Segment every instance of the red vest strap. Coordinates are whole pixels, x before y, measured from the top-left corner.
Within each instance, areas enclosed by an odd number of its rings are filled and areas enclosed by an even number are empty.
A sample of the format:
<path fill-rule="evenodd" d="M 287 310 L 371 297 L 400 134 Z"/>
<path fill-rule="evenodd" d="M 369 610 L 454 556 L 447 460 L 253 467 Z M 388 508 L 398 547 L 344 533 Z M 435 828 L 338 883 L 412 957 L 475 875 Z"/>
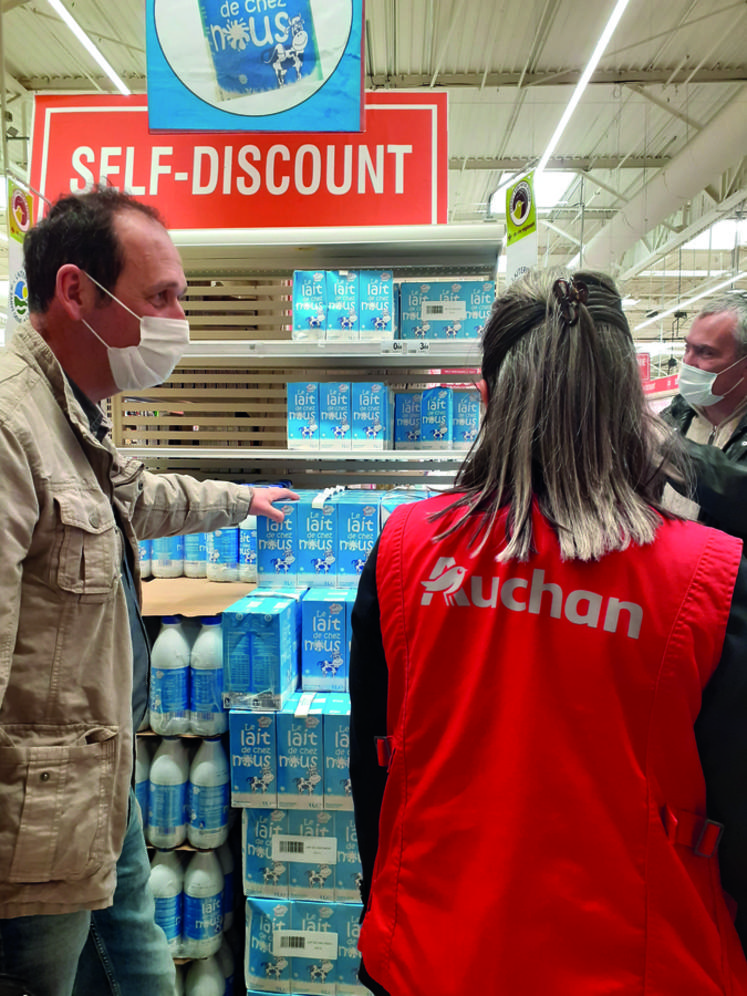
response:
<path fill-rule="evenodd" d="M 663 812 L 663 820 L 667 835 L 673 843 L 692 848 L 697 856 L 711 857 L 715 854 L 723 833 L 724 828 L 722 824 L 699 815 L 665 806 Z"/>

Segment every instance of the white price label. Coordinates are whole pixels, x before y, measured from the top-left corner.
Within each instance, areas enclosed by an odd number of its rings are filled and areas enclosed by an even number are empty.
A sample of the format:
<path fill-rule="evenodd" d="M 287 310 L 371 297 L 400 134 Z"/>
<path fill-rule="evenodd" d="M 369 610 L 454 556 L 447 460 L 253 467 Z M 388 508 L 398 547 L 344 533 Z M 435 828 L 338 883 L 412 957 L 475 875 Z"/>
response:
<path fill-rule="evenodd" d="M 298 835 L 275 835 L 272 839 L 271 857 L 273 861 L 298 862 L 334 865 L 337 861 L 337 837 L 318 837 Z"/>
<path fill-rule="evenodd" d="M 390 340 L 381 340 L 381 352 L 389 354 L 405 354 L 408 350 L 406 340 L 392 339 Z"/>
<path fill-rule="evenodd" d="M 274 930 L 272 937 L 272 956 L 303 957 L 336 961 L 338 954 L 338 934 L 335 932 L 307 930 Z"/>
<path fill-rule="evenodd" d="M 434 320 L 455 321 L 465 321 L 467 316 L 466 302 L 459 300 L 444 300 L 442 301 L 424 301 L 422 304 L 421 319 L 424 321 Z"/>
<path fill-rule="evenodd" d="M 417 347 L 416 351 L 420 353 L 429 352 L 430 350 L 430 342 L 421 338 L 420 340 L 417 340 Z"/>

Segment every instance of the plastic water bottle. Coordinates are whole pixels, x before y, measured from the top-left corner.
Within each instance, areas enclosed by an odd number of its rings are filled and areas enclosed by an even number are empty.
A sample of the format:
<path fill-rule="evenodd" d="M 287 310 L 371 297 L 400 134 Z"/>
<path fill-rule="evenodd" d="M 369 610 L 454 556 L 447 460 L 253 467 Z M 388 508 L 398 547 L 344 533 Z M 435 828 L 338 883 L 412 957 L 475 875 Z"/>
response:
<path fill-rule="evenodd" d="M 150 770 L 146 837 L 154 847 L 165 849 L 177 847 L 185 841 L 187 830 L 187 793 L 189 770 L 187 753 L 183 743 L 177 738 L 164 738 L 155 753 Z"/>
<path fill-rule="evenodd" d="M 188 534 L 184 536 L 184 576 L 191 578 L 203 578 L 207 576 L 207 534 L 201 533 Z"/>
<path fill-rule="evenodd" d="M 149 790 L 149 779 L 151 759 L 147 738 L 143 737 L 137 737 L 135 752 L 134 784 L 136 797 L 140 808 L 144 824 L 147 819 Z"/>
<path fill-rule="evenodd" d="M 141 578 L 145 579 L 152 576 L 152 540 L 148 539 L 138 541 L 139 562 Z"/>
<path fill-rule="evenodd" d="M 183 925 L 183 885 L 184 873 L 178 853 L 174 851 L 161 851 L 157 850 L 151 862 L 150 887 L 155 900 L 155 919 L 166 935 L 169 949 L 173 956 L 178 956 L 181 950 L 181 941 Z"/>
<path fill-rule="evenodd" d="M 189 732 L 189 680 L 190 646 L 179 616 L 165 616 L 162 620 L 162 626 L 154 643 L 151 655 L 151 674 L 149 704 L 151 728 L 157 733 L 168 737 Z"/>
<path fill-rule="evenodd" d="M 185 957 L 196 958 L 206 958 L 217 953 L 221 945 L 222 931 L 222 908 L 223 874 L 214 851 L 198 851 L 191 858 L 185 872 L 184 881 L 184 917 L 182 953 Z"/>
<path fill-rule="evenodd" d="M 239 580 L 239 530 L 237 526 L 217 530 L 207 534 L 207 579 L 213 581 L 234 582 Z"/>
<path fill-rule="evenodd" d="M 235 865 L 232 851 L 228 843 L 224 843 L 217 849 L 217 856 L 224 874 L 223 909 L 223 932 L 229 930 L 233 924 L 234 914 L 234 871 Z"/>
<path fill-rule="evenodd" d="M 223 646 L 221 620 L 220 616 L 202 617 L 202 625 L 192 647 L 190 662 L 190 732 L 203 736 L 216 736 L 226 731 L 228 724 L 228 717 L 222 703 L 223 679 Z"/>
<path fill-rule="evenodd" d="M 229 770 L 224 749 L 219 739 L 206 739 L 199 748 L 190 767 L 189 775 L 188 796 L 189 823 L 187 829 L 187 836 L 190 844 L 201 849 L 217 848 L 227 840 L 230 801 Z M 223 890 L 223 874 L 221 869 L 221 893 Z"/>
<path fill-rule="evenodd" d="M 224 975 L 215 957 L 209 957 L 204 959 L 192 962 L 187 969 L 185 987 L 185 996 L 223 996 L 226 992 Z"/>
<path fill-rule="evenodd" d="M 224 996 L 232 996 L 234 989 L 235 959 L 233 952 L 227 938 L 224 934 L 219 952 L 215 957 L 218 964 L 223 974 L 225 982 Z"/>
<path fill-rule="evenodd" d="M 256 516 L 249 515 L 240 523 L 239 530 L 239 580 L 243 582 L 257 582 L 258 578 L 257 571 L 257 523 Z"/>
<path fill-rule="evenodd" d="M 173 578 L 183 576 L 184 564 L 184 536 L 179 536 L 157 538 L 152 541 L 152 575 L 157 578 Z"/>

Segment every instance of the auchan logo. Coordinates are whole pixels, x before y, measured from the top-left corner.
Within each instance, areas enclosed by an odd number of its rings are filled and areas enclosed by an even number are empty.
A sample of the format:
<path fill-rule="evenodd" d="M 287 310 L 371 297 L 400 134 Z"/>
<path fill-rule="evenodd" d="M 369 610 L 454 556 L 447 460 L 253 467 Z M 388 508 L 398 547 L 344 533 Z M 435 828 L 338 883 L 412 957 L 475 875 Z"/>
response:
<path fill-rule="evenodd" d="M 630 638 L 638 640 L 643 619 L 642 605 L 610 595 L 577 588 L 567 594 L 560 584 L 545 580 L 545 570 L 534 569 L 529 577 L 516 576 L 509 577 L 469 575 L 467 568 L 457 564 L 454 558 L 439 558 L 428 579 L 420 581 L 424 590 L 421 597 L 421 606 L 429 606 L 435 596 L 443 598 L 447 606 L 472 606 L 478 608 L 504 608 L 510 611 L 549 616 L 556 619 L 564 618 L 571 623 L 614 633 L 619 629 Z"/>

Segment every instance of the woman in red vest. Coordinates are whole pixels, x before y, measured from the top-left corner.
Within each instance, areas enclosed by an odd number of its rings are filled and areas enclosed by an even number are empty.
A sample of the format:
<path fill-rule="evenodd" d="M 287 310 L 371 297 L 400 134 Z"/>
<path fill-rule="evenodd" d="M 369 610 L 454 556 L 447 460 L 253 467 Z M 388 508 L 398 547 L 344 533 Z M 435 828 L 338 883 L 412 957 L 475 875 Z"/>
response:
<path fill-rule="evenodd" d="M 720 532 L 670 516 L 659 504 L 664 469 L 680 458 L 672 436 L 644 402 L 631 334 L 614 283 L 602 274 L 578 273 L 571 281 L 536 272 L 515 283 L 497 300 L 482 338 L 482 428 L 449 493 L 398 507 L 389 518 L 362 575 L 355 608 L 351 672 L 351 774 L 363 871 L 362 980 L 377 994 L 396 996 L 741 996 L 746 993 L 747 883 L 747 575 L 741 566 L 741 542 Z"/>

